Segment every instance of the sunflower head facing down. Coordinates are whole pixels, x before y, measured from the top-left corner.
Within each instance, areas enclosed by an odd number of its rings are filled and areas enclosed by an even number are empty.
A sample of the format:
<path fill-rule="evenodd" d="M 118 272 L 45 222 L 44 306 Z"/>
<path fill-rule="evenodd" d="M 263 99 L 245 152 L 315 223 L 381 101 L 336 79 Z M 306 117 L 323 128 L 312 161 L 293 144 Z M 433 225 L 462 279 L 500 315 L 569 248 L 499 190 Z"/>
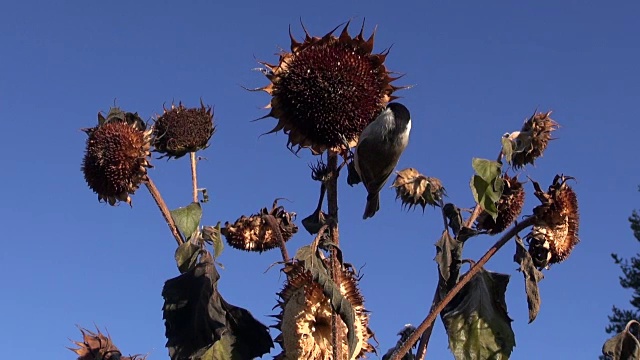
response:
<path fill-rule="evenodd" d="M 287 147 L 298 152 L 301 148 L 310 148 L 313 154 L 320 154 L 326 150 L 341 152 L 348 146 L 354 147 L 362 130 L 375 118 L 388 102 L 396 98 L 392 93 L 401 88 L 390 84 L 396 79 L 391 77 L 384 63 L 389 50 L 373 55 L 374 38 L 375 32 L 367 39 L 363 38 L 363 28 L 356 37 L 349 36 L 347 23 L 338 37 L 334 35 L 336 28 L 322 37 L 312 37 L 305 31 L 306 36 L 303 42 L 297 41 L 290 32 L 291 43 L 290 52 L 282 51 L 277 65 L 261 62 L 266 68 L 264 72 L 270 81 L 268 85 L 259 89 L 272 96 L 270 104 L 266 106 L 271 112 L 262 118 L 272 117 L 278 119 L 278 123 L 269 133 L 281 131 L 288 135 Z"/>

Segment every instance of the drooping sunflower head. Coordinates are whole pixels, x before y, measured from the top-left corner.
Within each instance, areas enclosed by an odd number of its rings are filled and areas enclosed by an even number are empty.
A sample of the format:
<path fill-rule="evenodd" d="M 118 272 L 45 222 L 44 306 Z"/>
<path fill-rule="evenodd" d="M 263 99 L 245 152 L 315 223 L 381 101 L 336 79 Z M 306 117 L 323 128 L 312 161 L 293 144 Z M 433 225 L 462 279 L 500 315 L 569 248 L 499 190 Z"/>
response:
<path fill-rule="evenodd" d="M 510 147 L 508 160 L 516 170 L 529 164 L 533 165 L 536 159 L 542 156 L 552 138 L 552 132 L 558 129 L 559 125 L 550 117 L 551 111 L 544 113 L 537 112 L 525 121 L 521 130 L 509 134 L 505 134 L 505 138 L 511 143 Z"/>
<path fill-rule="evenodd" d="M 160 153 L 169 158 L 179 158 L 190 152 L 194 152 L 208 147 L 208 143 L 215 130 L 212 108 L 204 105 L 201 100 L 201 106 L 194 108 L 187 108 L 180 102 L 178 106 L 172 105 L 170 109 L 164 109 L 164 113 L 155 122 L 153 133 L 153 145 L 156 152 Z"/>
<path fill-rule="evenodd" d="M 98 126 L 91 128 L 83 129 L 88 135 L 85 154 L 81 169 L 88 185 L 98 196 L 99 201 L 105 201 L 111 205 L 115 205 L 119 200 L 131 204 L 131 195 L 136 191 L 141 183 L 147 179 L 147 168 L 153 167 L 149 164 L 151 131 L 146 129 L 146 125 L 136 113 L 124 112 L 117 108 L 112 108 L 106 118 L 98 113 Z"/>
<path fill-rule="evenodd" d="M 281 311 L 279 315 L 275 316 L 280 321 L 274 326 L 282 332 L 276 339 L 283 351 L 274 358 L 281 360 L 299 360 L 332 359 L 332 328 L 331 321 L 332 311 L 330 300 L 323 292 L 323 287 L 313 280 L 312 274 L 299 263 L 288 263 L 284 270 L 288 278 L 287 283 L 279 295 L 280 299 L 279 304 Z M 349 355 L 347 339 L 347 327 L 339 317 L 337 329 L 342 333 L 342 360 L 361 359 L 368 353 L 374 352 L 374 348 L 368 341 L 374 335 L 368 326 L 369 316 L 363 305 L 364 300 L 357 287 L 357 277 L 352 269 L 343 268 L 340 273 L 337 285 L 342 295 L 352 304 L 355 315 L 355 321 L 354 325 L 356 342 L 353 357 L 349 359 Z"/>
<path fill-rule="evenodd" d="M 311 37 L 307 32 L 303 42 L 298 42 L 290 32 L 291 50 L 280 54 L 279 64 L 275 65 L 261 62 L 266 67 L 265 74 L 271 83 L 260 89 L 272 96 L 271 103 L 266 107 L 271 109 L 269 114 L 262 118 L 271 117 L 278 119 L 278 123 L 270 133 L 282 130 L 288 135 L 288 148 L 293 149 L 310 148 L 313 154 L 319 154 L 328 149 L 338 152 L 344 150 L 346 144 L 354 147 L 362 130 L 375 118 L 388 102 L 396 98 L 392 93 L 401 88 L 391 85 L 392 80 L 384 63 L 388 52 L 373 54 L 374 34 L 365 40 L 362 29 L 356 37 L 349 36 L 347 23 L 339 36 L 334 36 L 335 29 L 322 37 Z"/>
<path fill-rule="evenodd" d="M 504 185 L 503 192 L 497 204 L 498 215 L 495 220 L 485 210 L 480 214 L 476 222 L 476 226 L 477 230 L 484 231 L 491 235 L 499 234 L 512 224 L 521 213 L 525 197 L 525 192 L 521 182 L 518 181 L 517 177 L 512 178 L 505 174 L 502 177 Z"/>
<path fill-rule="evenodd" d="M 579 219 L 577 196 L 571 187 L 566 183 L 572 177 L 557 175 L 547 192 L 542 191 L 538 183 L 534 182 L 535 194 L 542 204 L 533 209 L 537 220 L 532 229 L 526 238 L 529 243 L 529 251 L 537 267 L 544 268 L 552 264 L 564 261 L 570 254 L 574 247 L 579 241 L 578 235 Z"/>
<path fill-rule="evenodd" d="M 122 356 L 121 352 L 113 343 L 110 336 L 106 336 L 98 329 L 96 333 L 83 328 L 79 328 L 83 336 L 82 341 L 72 341 L 79 348 L 68 348 L 78 355 L 78 360 L 145 360 L 147 355 Z"/>
<path fill-rule="evenodd" d="M 278 247 L 280 243 L 271 222 L 278 228 L 285 242 L 291 239 L 293 235 L 298 232 L 298 227 L 294 222 L 296 214 L 292 212 L 288 212 L 281 206 L 277 206 L 277 202 L 274 202 L 272 209 L 263 208 L 257 213 L 250 216 L 242 216 L 233 223 L 226 222 L 224 227 L 220 231 L 225 237 L 229 245 L 237 249 L 249 251 L 263 252 Z"/>
<path fill-rule="evenodd" d="M 395 180 L 392 185 L 396 190 L 396 198 L 401 199 L 402 205 L 410 208 L 419 205 L 424 209 L 426 205 L 436 206 L 440 205 L 445 194 L 445 190 L 440 180 L 433 177 L 428 177 L 419 173 L 415 168 L 407 168 L 398 172 Z"/>

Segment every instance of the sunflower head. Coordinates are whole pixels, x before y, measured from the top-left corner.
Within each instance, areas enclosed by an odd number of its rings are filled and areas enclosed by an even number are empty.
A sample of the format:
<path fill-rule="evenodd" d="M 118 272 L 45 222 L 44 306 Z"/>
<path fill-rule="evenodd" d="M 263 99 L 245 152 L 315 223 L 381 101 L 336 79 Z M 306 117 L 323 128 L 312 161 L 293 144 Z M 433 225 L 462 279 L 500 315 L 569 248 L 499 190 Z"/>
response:
<path fill-rule="evenodd" d="M 439 206 L 445 193 L 445 190 L 440 180 L 433 177 L 428 177 L 419 173 L 415 168 L 407 168 L 398 172 L 395 180 L 392 185 L 396 190 L 396 198 L 401 199 L 402 205 L 410 208 L 419 205 L 424 209 L 426 205 Z"/>
<path fill-rule="evenodd" d="M 396 98 L 392 93 L 400 88 L 390 84 L 395 78 L 391 78 L 384 62 L 389 51 L 373 55 L 374 33 L 368 39 L 364 39 L 363 28 L 355 38 L 348 34 L 348 22 L 338 37 L 333 35 L 337 28 L 322 37 L 311 37 L 307 32 L 303 42 L 297 41 L 290 32 L 291 44 L 289 52 L 283 51 L 277 65 L 261 62 L 266 68 L 264 72 L 271 83 L 261 89 L 273 97 L 268 107 L 271 112 L 262 118 L 271 117 L 278 119 L 278 123 L 270 133 L 282 130 L 288 135 L 288 148 L 293 149 L 310 148 L 313 154 L 319 154 L 328 149 L 338 152 L 343 151 L 346 146 L 355 146 L 362 130 L 375 118 L 388 102 Z"/>
<path fill-rule="evenodd" d="M 215 130 L 212 108 L 204 105 L 201 100 L 201 106 L 194 108 L 187 108 L 180 103 L 178 106 L 172 105 L 169 110 L 165 109 L 163 114 L 155 122 L 153 133 L 153 145 L 156 152 L 160 153 L 169 158 L 179 158 L 190 152 L 194 152 L 208 147 L 208 143 Z"/>
<path fill-rule="evenodd" d="M 286 265 L 284 271 L 287 275 L 287 283 L 279 295 L 280 314 L 275 316 L 280 321 L 274 326 L 282 332 L 276 339 L 283 351 L 275 357 L 280 360 L 315 359 L 332 359 L 332 330 L 331 321 L 332 311 L 330 300 L 323 292 L 323 287 L 313 280 L 312 274 L 299 263 L 294 262 Z M 338 329 L 343 335 L 342 352 L 344 360 L 361 359 L 367 353 L 374 352 L 374 347 L 367 342 L 374 335 L 368 327 L 369 316 L 363 305 L 364 300 L 357 287 L 357 277 L 352 269 L 342 268 L 338 277 L 338 286 L 342 295 L 352 304 L 355 314 L 355 332 L 356 344 L 352 359 L 348 357 L 347 328 L 343 321 L 338 317 Z"/>
<path fill-rule="evenodd" d="M 525 197 L 525 192 L 521 182 L 518 181 L 517 177 L 511 178 L 505 173 L 502 178 L 504 185 L 503 192 L 497 204 L 498 215 L 495 220 L 485 210 L 480 214 L 476 223 L 476 230 L 485 231 L 491 235 L 499 234 L 509 227 L 521 213 Z"/>
<path fill-rule="evenodd" d="M 529 252 L 538 268 L 545 268 L 552 264 L 561 262 L 569 256 L 574 247 L 579 241 L 578 235 L 579 219 L 577 196 L 571 187 L 566 183 L 572 177 L 557 175 L 547 192 L 543 192 L 538 183 L 534 182 L 535 194 L 542 204 L 533 209 L 537 220 L 532 229 L 526 238 L 529 244 Z"/>
<path fill-rule="evenodd" d="M 69 349 L 78 355 L 78 360 L 145 360 L 146 356 L 139 355 L 127 356 L 123 356 L 116 346 L 113 343 L 110 337 L 101 333 L 99 329 L 95 333 L 86 329 L 80 328 L 83 337 L 82 341 L 72 342 L 79 347 L 74 349 L 70 348 Z"/>
<path fill-rule="evenodd" d="M 146 125 L 136 113 L 124 112 L 117 108 L 112 108 L 106 118 L 98 113 L 98 126 L 91 128 L 83 129 L 88 135 L 85 154 L 81 169 L 88 185 L 98 196 L 99 201 L 104 201 L 114 206 L 119 200 L 131 204 L 131 199 L 129 195 L 134 193 L 142 182 L 147 179 L 147 168 L 153 167 L 149 164 L 151 131 L 146 129 Z"/>
<path fill-rule="evenodd" d="M 552 140 L 552 132 L 556 130 L 559 126 L 557 122 L 550 118 L 551 111 L 544 113 L 537 112 L 525 121 L 521 130 L 510 134 L 505 134 L 505 138 L 510 144 L 509 158 L 507 159 L 516 170 L 529 164 L 534 164 L 535 159 L 541 157 L 546 149 L 550 140 Z"/>
<path fill-rule="evenodd" d="M 250 216 L 242 216 L 233 223 L 226 222 L 224 227 L 220 231 L 225 237 L 229 245 L 237 249 L 249 251 L 254 251 L 261 252 L 278 247 L 280 243 L 276 234 L 270 224 L 269 217 L 273 220 L 278 227 L 285 242 L 289 240 L 298 231 L 298 227 L 294 222 L 296 214 L 292 212 L 288 212 L 281 206 L 277 206 L 277 202 L 274 202 L 271 210 L 264 208 L 257 213 Z"/>

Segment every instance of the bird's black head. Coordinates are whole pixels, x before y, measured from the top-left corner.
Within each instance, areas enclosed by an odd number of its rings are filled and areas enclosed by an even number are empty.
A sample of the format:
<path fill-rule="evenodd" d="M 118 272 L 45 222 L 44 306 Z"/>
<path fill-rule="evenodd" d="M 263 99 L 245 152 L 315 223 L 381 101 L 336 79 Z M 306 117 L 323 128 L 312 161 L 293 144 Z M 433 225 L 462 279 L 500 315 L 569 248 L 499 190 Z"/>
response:
<path fill-rule="evenodd" d="M 403 105 L 396 102 L 387 104 L 387 108 L 393 113 L 396 127 L 396 129 L 402 130 L 405 129 L 411 118 L 409 110 Z"/>

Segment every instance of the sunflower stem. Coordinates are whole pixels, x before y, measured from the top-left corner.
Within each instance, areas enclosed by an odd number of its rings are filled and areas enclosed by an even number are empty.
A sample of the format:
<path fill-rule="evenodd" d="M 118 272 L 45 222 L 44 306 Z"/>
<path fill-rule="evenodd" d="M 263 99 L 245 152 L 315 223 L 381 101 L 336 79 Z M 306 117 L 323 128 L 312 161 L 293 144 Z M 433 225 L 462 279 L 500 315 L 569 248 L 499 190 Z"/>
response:
<path fill-rule="evenodd" d="M 192 192 L 193 200 L 194 204 L 199 202 L 198 197 L 198 192 L 197 173 L 196 168 L 197 164 L 196 153 L 194 152 L 190 152 L 191 173 L 192 183 Z"/>
<path fill-rule="evenodd" d="M 263 218 L 267 224 L 271 229 L 275 235 L 278 241 L 281 252 L 282 258 L 284 263 L 288 263 L 290 259 L 287 251 L 286 244 L 278 223 L 276 219 L 273 215 L 264 215 Z"/>
<path fill-rule="evenodd" d="M 432 322 L 423 332 L 421 336 L 419 345 L 416 354 L 416 360 L 423 360 L 425 359 L 429 342 L 433 329 L 434 323 Z M 465 227 L 471 227 L 482 211 L 482 207 L 477 203 L 471 214 L 465 223 Z M 435 290 L 430 311 L 431 314 L 440 300 L 440 294 L 441 280 L 439 280 Z M 445 230 L 448 231 L 448 226 L 446 216 L 443 212 Z M 503 155 L 502 149 L 498 155 L 496 161 L 499 163 Z"/>
<path fill-rule="evenodd" d="M 339 283 L 338 275 L 340 271 L 340 265 L 337 259 L 337 252 L 336 248 L 339 244 L 338 217 L 338 206 L 337 181 L 339 173 L 338 168 L 338 154 L 329 151 L 327 164 L 330 175 L 326 185 L 328 209 L 328 216 L 334 221 L 330 221 L 330 230 L 331 242 L 336 246 L 331 249 L 331 265 L 333 281 L 337 284 Z M 338 360 L 343 359 L 342 352 L 342 335 L 338 330 L 338 314 L 332 309 L 331 325 L 332 323 L 332 337 L 333 359 Z"/>
<path fill-rule="evenodd" d="M 473 265 L 467 273 L 462 276 L 456 284 L 446 295 L 442 300 L 438 302 L 423 321 L 405 342 L 391 355 L 391 360 L 401 360 L 404 355 L 408 352 L 414 343 L 418 340 L 420 336 L 433 326 L 435 319 L 462 289 L 483 267 L 495 254 L 501 248 L 512 238 L 524 229 L 534 224 L 537 219 L 535 215 L 531 215 L 523 221 L 517 224 L 508 231 Z"/>
<path fill-rule="evenodd" d="M 182 236 L 178 230 L 169 210 L 160 193 L 149 176 L 145 182 L 146 186 L 161 212 L 178 245 L 178 246 L 183 244 L 184 240 Z"/>

